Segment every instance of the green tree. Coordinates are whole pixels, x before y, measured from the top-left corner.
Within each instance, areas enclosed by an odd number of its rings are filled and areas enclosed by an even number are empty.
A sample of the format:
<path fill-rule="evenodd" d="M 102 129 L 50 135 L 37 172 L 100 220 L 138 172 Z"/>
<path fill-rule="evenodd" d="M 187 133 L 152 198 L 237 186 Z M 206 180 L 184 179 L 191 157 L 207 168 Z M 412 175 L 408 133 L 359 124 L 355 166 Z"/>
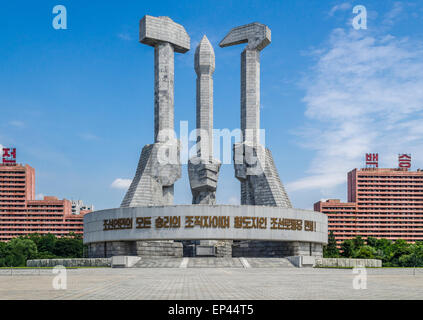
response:
<path fill-rule="evenodd" d="M 328 245 L 323 247 L 323 256 L 327 258 L 334 258 L 339 257 L 339 251 L 337 247 L 337 243 L 335 237 L 332 230 L 329 234 L 328 237 Z"/>
<path fill-rule="evenodd" d="M 419 242 L 416 243 L 410 246 L 410 254 L 400 256 L 398 261 L 400 266 L 403 267 L 423 267 L 423 243 Z"/>
<path fill-rule="evenodd" d="M 69 232 L 68 237 L 76 239 L 78 239 L 82 240 L 83 238 L 84 237 L 80 234 L 76 234 L 73 232 Z"/>
<path fill-rule="evenodd" d="M 376 249 L 380 249 L 386 251 L 389 249 L 392 244 L 392 241 L 384 238 L 380 239 L 377 239 L 376 244 Z"/>
<path fill-rule="evenodd" d="M 53 253 L 54 249 L 57 239 L 55 235 L 48 233 L 50 234 L 43 235 L 40 239 L 37 245 L 37 247 L 38 251 L 42 252 L 46 252 Z"/>
<path fill-rule="evenodd" d="M 37 253 L 36 259 L 53 259 L 58 258 L 57 256 L 50 252 L 44 251 L 42 251 Z"/>
<path fill-rule="evenodd" d="M 5 242 L 0 242 L 0 267 L 5 267 L 6 265 L 6 256 L 8 255 L 9 251 L 7 247 L 7 243 Z"/>
<path fill-rule="evenodd" d="M 31 240 L 36 244 L 38 253 L 36 257 L 38 259 L 49 259 L 56 258 L 56 257 L 53 253 L 55 245 L 57 239 L 55 235 L 49 233 L 47 234 L 41 235 L 37 233 L 32 233 L 34 234 L 30 234 L 23 237 L 25 239 L 29 239 Z"/>
<path fill-rule="evenodd" d="M 376 248 L 377 240 L 376 238 L 372 237 L 368 237 L 366 241 L 366 244 L 371 247 Z"/>
<path fill-rule="evenodd" d="M 361 236 L 360 236 L 358 236 L 352 239 L 353 242 L 354 250 L 359 250 L 363 245 L 364 247 L 364 238 L 363 240 Z"/>
<path fill-rule="evenodd" d="M 37 254 L 37 248 L 35 243 L 31 240 L 26 238 L 22 238 L 18 237 L 13 239 L 8 242 L 6 247 L 7 253 L 5 261 L 6 266 L 14 267 L 25 266 L 28 259 L 36 258 Z"/>
<path fill-rule="evenodd" d="M 62 237 L 64 238 L 60 238 L 56 241 L 53 253 L 57 256 L 65 258 L 82 258 L 83 256 L 83 240 L 77 237 L 76 238 L 70 237 Z"/>
<path fill-rule="evenodd" d="M 411 254 L 411 249 L 410 245 L 406 241 L 402 239 L 397 239 L 388 249 L 387 247 L 387 252 L 386 256 L 387 256 L 385 265 L 388 266 L 392 267 L 396 267 L 400 266 L 400 262 L 399 260 L 402 256 Z"/>
<path fill-rule="evenodd" d="M 354 251 L 354 258 L 365 259 L 374 259 L 377 253 L 376 249 L 368 245 L 363 245 L 365 246 L 361 246 L 359 249 Z"/>
<path fill-rule="evenodd" d="M 353 257 L 354 253 L 354 243 L 352 239 L 346 239 L 341 245 L 341 255 L 346 258 L 350 258 Z"/>
<path fill-rule="evenodd" d="M 33 234 L 29 234 L 21 237 L 23 239 L 28 239 L 32 240 L 36 245 L 38 249 L 39 241 L 40 241 L 42 236 L 40 234 L 36 233 L 31 233 Z"/>
<path fill-rule="evenodd" d="M 382 260 L 383 265 L 386 266 L 387 262 L 388 263 L 391 250 L 392 242 L 392 241 L 387 239 L 381 238 L 383 239 L 377 239 L 376 242 L 375 246 L 376 252 L 375 258 L 378 259 Z"/>

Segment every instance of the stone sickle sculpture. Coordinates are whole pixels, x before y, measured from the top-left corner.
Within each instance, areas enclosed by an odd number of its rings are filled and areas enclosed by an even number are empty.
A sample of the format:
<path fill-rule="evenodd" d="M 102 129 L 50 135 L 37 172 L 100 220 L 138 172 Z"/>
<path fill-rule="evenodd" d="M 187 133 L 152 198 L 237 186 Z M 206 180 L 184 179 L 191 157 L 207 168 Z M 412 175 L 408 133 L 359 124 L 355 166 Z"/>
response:
<path fill-rule="evenodd" d="M 194 64 L 197 75 L 196 106 L 197 146 L 197 155 L 189 160 L 188 169 L 190 184 L 193 197 L 192 204 L 216 204 L 216 190 L 219 170 L 221 164 L 217 159 L 213 159 L 213 73 L 215 69 L 215 58 L 214 51 L 207 37 L 203 36 L 202 40 L 196 49 L 194 60 Z"/>
<path fill-rule="evenodd" d="M 181 167 L 179 158 L 180 152 L 180 145 L 174 134 L 174 52 L 185 53 L 190 49 L 190 39 L 184 27 L 174 22 L 168 17 L 154 17 L 146 15 L 140 20 L 140 42 L 154 47 L 155 55 L 154 68 L 155 72 L 154 91 L 154 144 L 147 145 L 143 148 L 135 176 L 122 202 L 120 207 L 129 207 L 155 205 L 173 205 L 174 182 L 181 177 Z"/>
<path fill-rule="evenodd" d="M 234 156 L 235 176 L 241 183 L 241 204 L 248 205 L 260 205 L 292 208 L 290 201 L 277 172 L 270 150 L 260 145 L 260 51 L 266 47 L 271 41 L 271 31 L 267 26 L 259 23 L 252 23 L 239 27 L 233 28 L 220 43 L 220 47 L 224 47 L 246 43 L 247 45 L 241 54 L 241 120 L 242 142 L 234 145 Z"/>

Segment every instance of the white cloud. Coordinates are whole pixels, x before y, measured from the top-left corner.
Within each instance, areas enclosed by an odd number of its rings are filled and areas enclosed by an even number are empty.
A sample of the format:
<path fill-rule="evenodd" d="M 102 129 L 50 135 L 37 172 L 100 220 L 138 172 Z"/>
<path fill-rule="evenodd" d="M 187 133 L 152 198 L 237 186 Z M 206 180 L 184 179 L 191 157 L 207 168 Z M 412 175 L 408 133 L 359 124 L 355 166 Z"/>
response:
<path fill-rule="evenodd" d="M 423 44 L 408 38 L 397 38 L 387 34 L 369 33 L 361 30 L 356 31 L 351 28 L 347 31 L 343 29 L 333 30 L 326 48 L 312 52 L 316 63 L 309 76 L 304 82 L 306 94 L 303 100 L 306 105 L 305 115 L 309 123 L 299 130 L 303 146 L 314 151 L 315 155 L 305 177 L 287 184 L 288 191 L 333 188 L 346 181 L 346 173 L 356 167 L 363 167 L 365 152 L 378 152 L 380 166 L 397 167 L 396 158 L 398 153 L 412 153 L 414 164 L 423 164 L 423 126 L 421 125 L 423 116 Z"/>
<path fill-rule="evenodd" d="M 83 139 L 88 141 L 92 141 L 99 140 L 99 137 L 93 134 L 89 133 L 83 133 L 79 134 L 79 137 Z"/>
<path fill-rule="evenodd" d="M 117 178 L 112 182 L 111 187 L 117 189 L 128 189 L 132 181 L 131 179 L 127 179 Z"/>
<path fill-rule="evenodd" d="M 351 8 L 351 4 L 347 2 L 346 2 L 333 6 L 335 7 L 332 7 L 329 13 L 330 16 L 332 16 L 338 11 L 345 11 Z"/>
<path fill-rule="evenodd" d="M 119 33 L 117 36 L 121 39 L 127 41 L 131 41 L 132 39 L 131 35 L 129 33 L 123 32 L 124 33 Z"/>
<path fill-rule="evenodd" d="M 384 16 L 383 24 L 393 25 L 394 24 L 396 20 L 398 20 L 403 12 L 403 4 L 400 2 L 395 2 L 392 9 Z"/>
<path fill-rule="evenodd" d="M 24 122 L 15 120 L 14 121 L 10 121 L 9 124 L 12 126 L 19 128 L 21 128 L 25 126 Z"/>

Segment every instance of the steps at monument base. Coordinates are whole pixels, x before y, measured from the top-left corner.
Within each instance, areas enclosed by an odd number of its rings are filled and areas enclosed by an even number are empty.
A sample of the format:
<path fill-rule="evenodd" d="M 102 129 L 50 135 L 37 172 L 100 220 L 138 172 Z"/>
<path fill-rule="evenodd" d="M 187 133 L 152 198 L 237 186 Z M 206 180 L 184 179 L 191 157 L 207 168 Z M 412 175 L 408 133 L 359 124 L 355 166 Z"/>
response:
<path fill-rule="evenodd" d="M 225 258 L 203 257 L 196 257 L 194 258 L 189 258 L 187 266 L 189 268 L 243 268 L 243 265 L 238 258 Z"/>
<path fill-rule="evenodd" d="M 225 258 L 203 257 L 177 258 L 153 258 L 149 257 L 147 258 L 143 258 L 131 267 L 134 268 L 296 268 L 287 258 Z"/>
<path fill-rule="evenodd" d="M 146 258 L 142 257 L 141 260 L 136 263 L 132 268 L 179 268 L 181 264 L 183 258 L 150 258 L 152 257 Z"/>
<path fill-rule="evenodd" d="M 245 258 L 251 267 L 252 268 L 297 268 L 286 258 Z"/>

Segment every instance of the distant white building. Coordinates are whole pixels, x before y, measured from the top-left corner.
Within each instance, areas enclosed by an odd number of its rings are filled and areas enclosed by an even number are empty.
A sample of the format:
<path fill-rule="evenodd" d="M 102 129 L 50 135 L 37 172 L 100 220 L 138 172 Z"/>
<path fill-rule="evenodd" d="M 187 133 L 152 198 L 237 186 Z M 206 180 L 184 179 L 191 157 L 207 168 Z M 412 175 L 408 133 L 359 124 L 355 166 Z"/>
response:
<path fill-rule="evenodd" d="M 72 214 L 77 215 L 79 215 L 82 209 L 82 211 L 88 210 L 93 211 L 94 211 L 94 206 L 92 205 L 85 205 L 82 200 L 73 200 L 71 201 L 72 205 Z"/>

